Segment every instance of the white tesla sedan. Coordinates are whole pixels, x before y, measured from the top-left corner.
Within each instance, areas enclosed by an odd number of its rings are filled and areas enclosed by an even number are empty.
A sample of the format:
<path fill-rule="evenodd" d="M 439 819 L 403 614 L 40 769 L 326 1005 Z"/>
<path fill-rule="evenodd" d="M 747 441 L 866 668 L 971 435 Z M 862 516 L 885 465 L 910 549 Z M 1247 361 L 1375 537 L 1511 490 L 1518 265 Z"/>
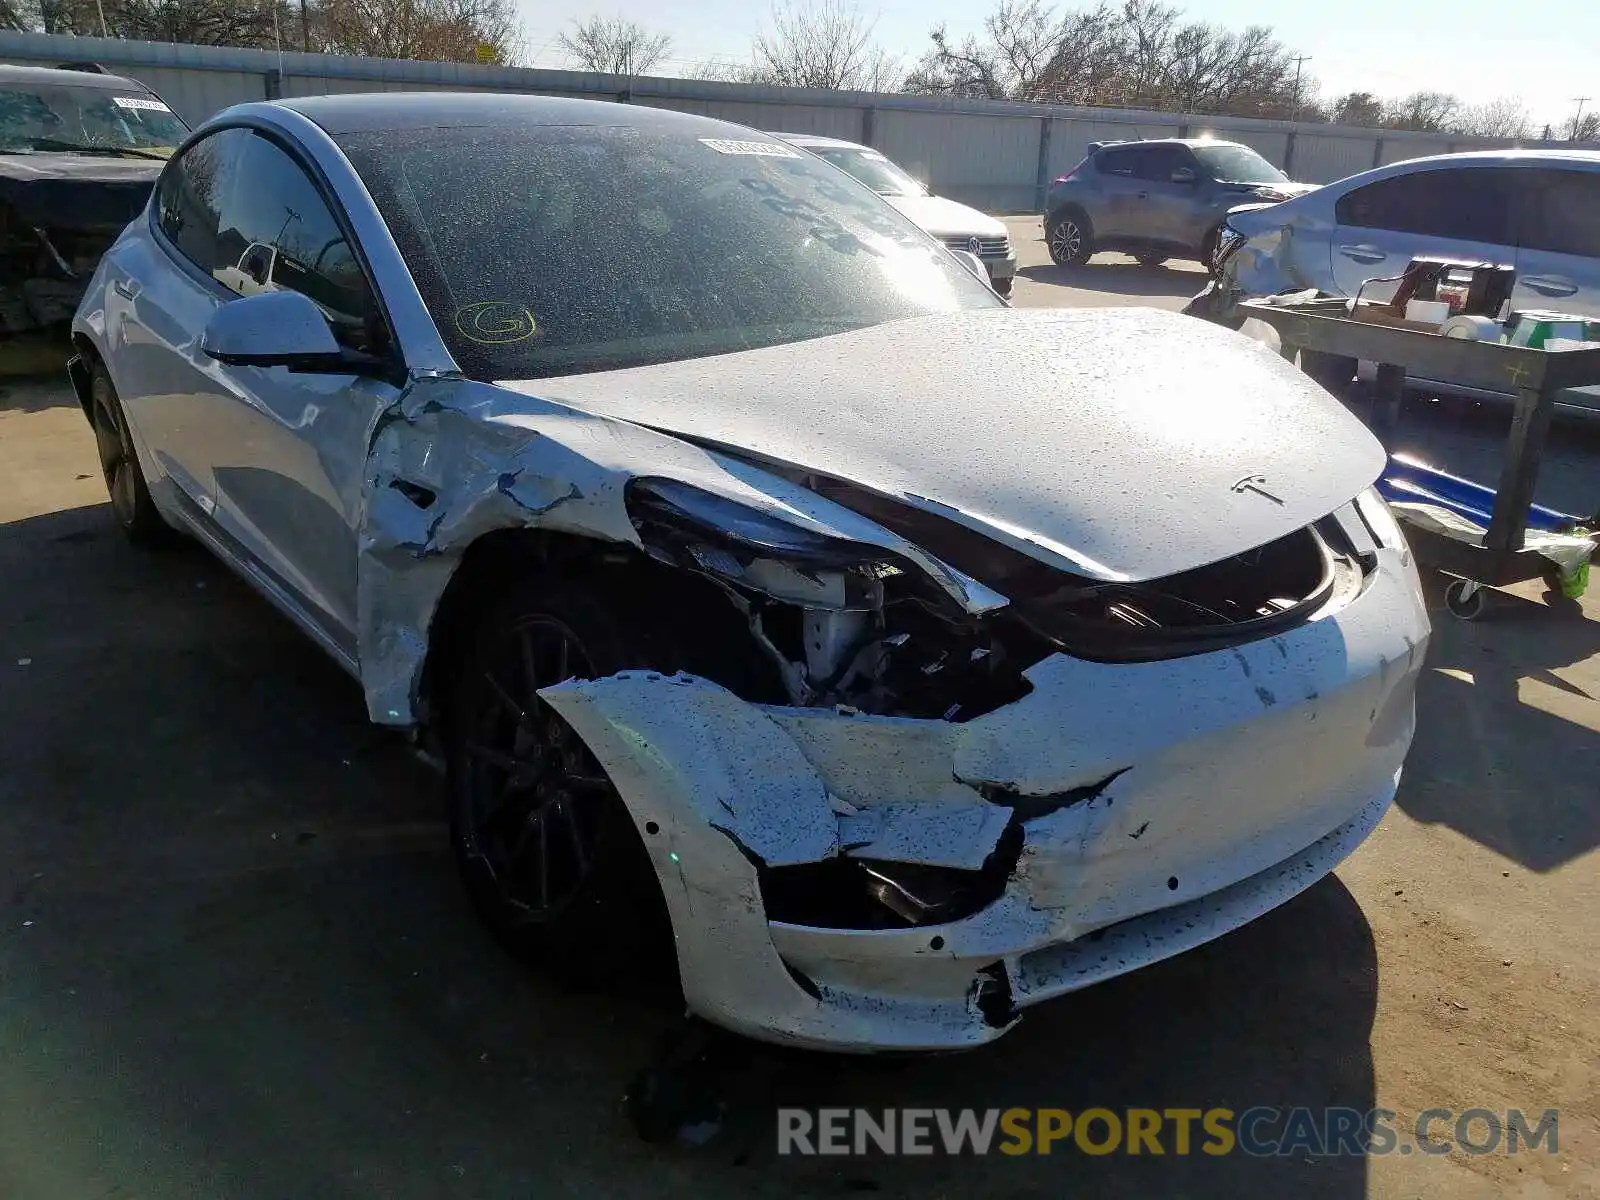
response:
<path fill-rule="evenodd" d="M 187 532 L 237 570 L 360 682 L 372 720 L 434 741 L 446 761 L 454 846 L 473 899 L 505 943 L 565 972 L 628 972 L 657 946 L 672 951 L 689 1009 L 721 1025 L 770 1040 L 856 1050 L 962 1047 L 999 1037 L 1029 1005 L 1178 953 L 1248 922 L 1324 876 L 1373 829 L 1392 800 L 1413 729 L 1413 693 L 1430 629 L 1407 548 L 1372 485 L 1384 461 L 1378 443 L 1333 400 L 1272 354 L 1205 323 L 1154 311 L 1013 311 L 890 205 L 812 157 L 747 128 L 646 108 L 534 97 L 432 94 L 329 97 L 237 106 L 208 121 L 171 159 L 149 207 L 103 259 L 76 319 L 73 381 L 94 428 L 117 519 L 136 540 Z"/>

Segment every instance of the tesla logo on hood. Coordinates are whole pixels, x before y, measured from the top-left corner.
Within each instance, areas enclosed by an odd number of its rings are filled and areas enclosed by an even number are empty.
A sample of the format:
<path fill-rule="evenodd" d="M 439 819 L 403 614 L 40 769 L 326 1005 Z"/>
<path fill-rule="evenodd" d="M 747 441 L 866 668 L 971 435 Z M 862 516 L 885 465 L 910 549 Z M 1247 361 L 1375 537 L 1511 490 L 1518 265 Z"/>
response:
<path fill-rule="evenodd" d="M 1231 485 L 1231 490 L 1235 493 L 1242 494 L 1246 492 L 1253 492 L 1279 505 L 1284 505 L 1283 499 L 1267 490 L 1265 486 L 1267 481 L 1264 475 L 1256 474 L 1243 477 Z"/>

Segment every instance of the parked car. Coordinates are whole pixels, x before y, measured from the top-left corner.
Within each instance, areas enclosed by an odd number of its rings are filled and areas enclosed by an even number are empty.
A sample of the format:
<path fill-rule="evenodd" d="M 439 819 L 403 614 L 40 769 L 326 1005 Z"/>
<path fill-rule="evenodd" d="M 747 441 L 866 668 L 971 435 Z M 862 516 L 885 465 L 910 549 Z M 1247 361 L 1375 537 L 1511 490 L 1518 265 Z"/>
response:
<path fill-rule="evenodd" d="M 100 255 L 145 205 L 152 185 L 170 151 L 187 136 L 188 127 L 161 99 L 134 80 L 97 71 L 0 65 L 0 337 L 56 327 L 64 334 Z"/>
<path fill-rule="evenodd" d="M 1371 831 L 1390 804 L 1413 731 L 1413 693 L 1430 631 L 1414 565 L 1376 491 L 1383 450 L 1342 406 L 1267 349 L 1201 322 L 1158 310 L 1013 310 L 889 204 L 770 135 L 682 113 L 569 99 L 438 93 L 321 96 L 233 107 L 210 120 L 170 161 L 151 204 L 102 260 L 75 322 L 74 386 L 95 431 L 116 518 L 136 541 L 187 531 L 280 608 L 359 683 L 372 721 L 414 733 L 446 761 L 452 844 L 473 900 L 504 942 L 560 971 L 635 974 L 653 945 L 673 953 L 688 1008 L 714 1023 L 772 1041 L 863 1050 L 964 1047 L 998 1038 L 1027 1006 L 1181 952 L 1256 918 L 1325 875 Z M 263 291 L 218 275 L 254 242 L 308 267 Z"/>
<path fill-rule="evenodd" d="M 1018 263 L 1004 222 L 968 206 L 931 194 L 926 186 L 873 148 L 838 139 L 813 135 L 778 133 L 772 135 L 830 162 L 875 191 L 910 220 L 954 250 L 967 252 L 979 258 L 997 294 L 1009 297 Z"/>
<path fill-rule="evenodd" d="M 1399 275 L 1415 257 L 1442 257 L 1515 266 L 1517 274 L 1511 303 L 1514 309 L 1553 310 L 1600 318 L 1600 151 L 1542 149 L 1485 151 L 1416 159 L 1361 173 L 1289 202 L 1231 213 L 1212 267 L 1214 282 L 1190 304 L 1195 314 L 1237 324 L 1235 304 L 1243 297 L 1314 288 L 1332 295 L 1390 299 L 1397 284 L 1366 281 Z M 1463 379 L 1415 378 L 1411 386 L 1484 400 L 1511 400 L 1495 380 Z M 1313 371 L 1332 386 L 1349 381 L 1357 370 L 1355 360 L 1313 355 Z M 1559 406 L 1569 412 L 1600 415 L 1600 389 L 1586 388 L 1565 392 Z"/>
<path fill-rule="evenodd" d="M 1133 254 L 1143 266 L 1156 266 L 1173 257 L 1209 260 L 1222 222 L 1230 208 L 1252 200 L 1280 201 L 1312 191 L 1315 185 L 1294 182 L 1249 146 L 1231 142 L 1200 139 L 1163 139 L 1131 142 L 1092 143 L 1085 158 L 1050 186 L 1044 223 L 1045 240 L 1053 261 L 1059 265 L 1079 265 L 1101 250 Z"/>

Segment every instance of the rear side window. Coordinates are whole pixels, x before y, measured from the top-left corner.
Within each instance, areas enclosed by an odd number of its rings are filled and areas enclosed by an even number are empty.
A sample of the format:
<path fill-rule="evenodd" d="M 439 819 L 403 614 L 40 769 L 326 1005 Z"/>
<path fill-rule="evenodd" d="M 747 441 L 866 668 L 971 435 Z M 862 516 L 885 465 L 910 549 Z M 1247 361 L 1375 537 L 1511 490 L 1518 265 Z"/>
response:
<path fill-rule="evenodd" d="M 1358 188 L 1339 198 L 1336 204 L 1336 220 L 1340 226 L 1375 229 L 1502 245 L 1512 244 L 1510 224 L 1511 171 L 1503 168 L 1452 168 L 1399 175 Z"/>
<path fill-rule="evenodd" d="M 1134 177 L 1151 181 L 1170 182 L 1174 170 L 1186 167 L 1193 169 L 1195 165 L 1193 157 L 1185 147 L 1174 145 L 1152 145 L 1143 147 L 1134 167 Z"/>
<path fill-rule="evenodd" d="M 1600 258 L 1600 172 L 1541 170 L 1525 172 L 1529 185 L 1523 190 L 1524 204 L 1521 213 L 1520 244 L 1526 248 L 1577 256 Z"/>
<path fill-rule="evenodd" d="M 1130 177 L 1134 175 L 1140 153 L 1138 147 L 1124 147 L 1103 150 L 1096 159 L 1096 167 L 1102 173 Z"/>
<path fill-rule="evenodd" d="M 219 214 L 222 198 L 228 189 L 238 151 L 249 135 L 245 130 L 227 128 L 194 143 L 166 167 L 159 182 L 157 197 L 158 219 L 162 231 L 182 255 L 208 275 L 221 264 L 218 243 Z"/>

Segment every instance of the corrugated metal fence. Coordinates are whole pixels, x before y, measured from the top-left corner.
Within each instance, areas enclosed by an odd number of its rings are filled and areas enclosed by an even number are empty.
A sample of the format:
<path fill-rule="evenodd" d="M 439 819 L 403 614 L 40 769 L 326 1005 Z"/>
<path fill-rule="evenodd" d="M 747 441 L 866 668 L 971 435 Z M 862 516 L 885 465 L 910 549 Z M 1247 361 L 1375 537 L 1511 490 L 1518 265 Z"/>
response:
<path fill-rule="evenodd" d="M 1384 163 L 1426 155 L 1511 143 L 1394 131 L 1142 111 L 947 100 L 884 94 L 779 88 L 668 78 L 613 76 L 593 73 L 348 57 L 20 33 L 0 33 L 0 61 L 48 66 L 68 61 L 93 61 L 145 83 L 193 125 L 234 102 L 328 93 L 427 90 L 472 90 L 589 97 L 693 112 L 764 129 L 829 135 L 872 144 L 944 195 L 996 211 L 1038 211 L 1048 181 L 1076 164 L 1091 141 L 1118 138 L 1216 135 L 1250 145 L 1298 180 L 1325 182 Z"/>

